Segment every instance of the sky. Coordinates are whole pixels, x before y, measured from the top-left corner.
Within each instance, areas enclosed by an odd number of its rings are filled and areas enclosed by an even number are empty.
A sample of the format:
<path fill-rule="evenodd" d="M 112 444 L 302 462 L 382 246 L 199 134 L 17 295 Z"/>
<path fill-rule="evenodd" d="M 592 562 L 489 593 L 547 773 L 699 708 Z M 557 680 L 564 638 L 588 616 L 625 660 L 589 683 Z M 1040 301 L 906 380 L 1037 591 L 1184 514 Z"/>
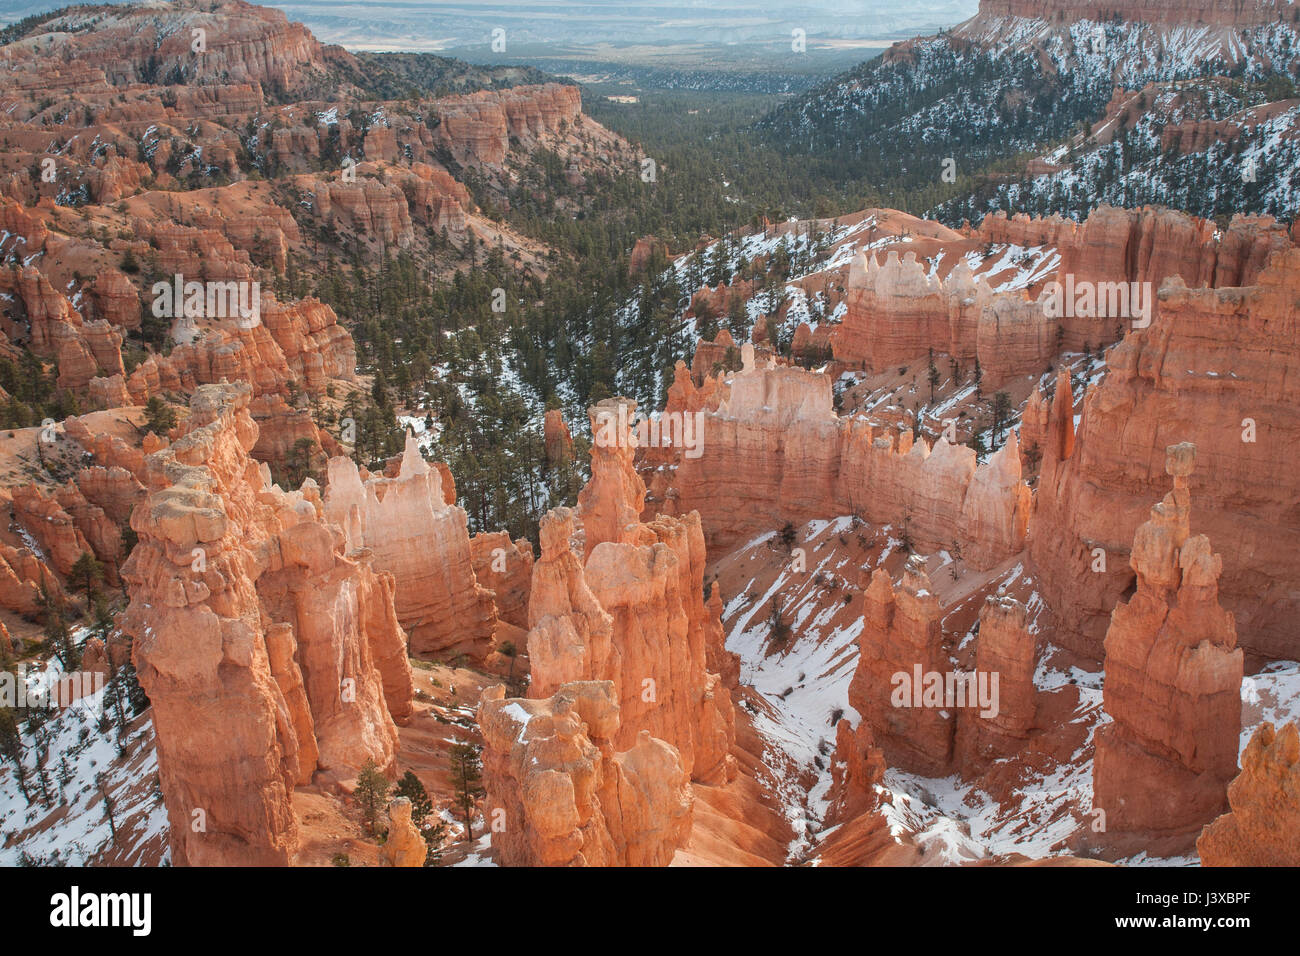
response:
<path fill-rule="evenodd" d="M 797 3 L 784 0 L 514 0 L 293 0 L 264 4 L 282 9 L 291 19 L 306 23 L 321 40 L 359 48 L 435 49 L 490 44 L 494 30 L 504 30 L 507 43 L 619 44 L 672 45 L 686 43 L 789 43 L 793 30 L 804 30 L 809 44 L 831 41 L 874 41 L 881 45 L 957 24 L 975 14 L 979 0 L 807 0 Z M 9 21 L 64 5 L 69 1 L 35 2 L 28 0 L 0 0 L 0 18 Z"/>

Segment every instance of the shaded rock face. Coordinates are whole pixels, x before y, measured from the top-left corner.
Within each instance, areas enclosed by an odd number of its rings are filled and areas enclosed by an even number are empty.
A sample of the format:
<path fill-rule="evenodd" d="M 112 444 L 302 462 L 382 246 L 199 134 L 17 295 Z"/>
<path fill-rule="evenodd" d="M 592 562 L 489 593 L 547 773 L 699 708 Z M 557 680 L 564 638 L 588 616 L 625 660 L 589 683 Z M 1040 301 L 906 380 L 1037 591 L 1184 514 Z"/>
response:
<path fill-rule="evenodd" d="M 860 721 L 856 730 L 848 719 L 841 719 L 836 726 L 836 745 L 832 761 L 832 783 L 826 823 L 830 825 L 853 819 L 876 808 L 879 801 L 874 788 L 882 781 L 887 768 L 883 752 L 876 746 L 869 722 Z"/>
<path fill-rule="evenodd" d="M 1135 580 L 1125 561 L 1149 501 L 1161 495 L 1164 447 L 1177 442 L 1194 441 L 1203 465 L 1191 481 L 1198 501 L 1194 524 L 1229 554 L 1219 583 L 1224 607 L 1234 613 L 1242 647 L 1255 658 L 1294 659 L 1300 652 L 1294 624 L 1300 605 L 1293 583 L 1300 574 L 1300 476 L 1289 452 L 1300 439 L 1300 382 L 1287 372 L 1300 345 L 1294 302 L 1300 283 L 1300 249 L 1276 253 L 1255 284 L 1246 288 L 1189 289 L 1175 278 L 1162 287 L 1158 315 L 1149 328 L 1132 332 L 1108 354 L 1109 375 L 1087 395 L 1077 434 L 1059 385 L 1050 436 L 1044 443 L 1030 553 L 1045 598 L 1057 615 L 1060 642 L 1073 650 L 1099 660 L 1110 611 Z M 1105 570 L 1098 570 L 1096 548 L 1105 554 Z"/>
<path fill-rule="evenodd" d="M 0 288 L 14 305 L 0 316 L 0 330 L 14 342 L 28 344 L 35 353 L 57 361 L 59 386 L 86 396 L 107 407 L 142 403 L 162 391 L 192 391 L 199 385 L 231 380 L 250 381 L 256 393 L 288 395 L 292 385 L 320 395 L 331 379 L 355 379 L 355 344 L 330 307 L 312 298 L 282 304 L 268 294 L 262 300 L 259 323 L 249 329 L 230 319 L 205 319 L 202 337 L 192 342 L 190 334 L 166 356 L 152 354 L 127 375 L 121 355 L 123 330 L 108 320 L 133 321 L 120 307 L 101 308 L 92 288 L 84 289 L 87 313 L 103 312 L 108 318 L 89 320 L 33 266 L 0 275 Z M 139 231 L 156 234 L 163 258 L 180 243 L 174 232 L 208 255 L 234 249 L 217 231 L 140 222 Z M 166 272 L 208 276 L 216 281 L 248 281 L 252 272 L 246 261 L 235 261 L 233 270 L 179 253 Z M 139 299 L 133 290 L 101 277 L 117 299 L 129 295 L 139 310 Z"/>
<path fill-rule="evenodd" d="M 12 509 L 19 523 L 28 529 L 53 568 L 66 577 L 81 554 L 93 551 L 83 532 L 56 497 L 49 496 L 39 485 L 27 485 L 14 488 L 12 492 Z"/>
<path fill-rule="evenodd" d="M 899 587 L 895 590 L 887 570 L 876 568 L 862 596 L 863 629 L 859 637 L 859 661 L 849 688 L 849 703 L 859 714 L 889 766 L 928 775 L 943 775 L 951 761 L 956 719 L 953 710 L 942 706 L 916 706 L 910 689 L 899 697 L 897 673 L 912 680 L 915 673 L 946 675 L 953 668 L 943 644 L 940 605 L 919 558 L 910 559 Z"/>
<path fill-rule="evenodd" d="M 123 334 L 106 320 L 86 321 L 65 295 L 54 288 L 49 279 L 30 265 L 0 277 L 0 291 L 4 291 L 12 307 L 6 307 L 0 319 L 0 330 L 16 344 L 28 344 L 35 353 L 55 360 L 58 367 L 57 385 L 84 394 L 93 378 L 103 376 L 124 375 L 121 353 Z"/>
<path fill-rule="evenodd" d="M 544 420 L 544 447 L 547 464 L 552 467 L 562 467 L 573 461 L 573 443 L 569 428 L 565 422 L 559 409 L 551 409 L 546 412 Z"/>
<path fill-rule="evenodd" d="M 386 244 L 406 248 L 414 241 L 414 235 L 409 206 L 402 189 L 397 184 L 383 183 L 375 179 L 366 178 L 353 182 L 330 181 L 319 188 L 315 197 L 315 212 L 333 226 L 342 226 L 379 239 Z"/>
<path fill-rule="evenodd" d="M 355 463 L 344 457 L 331 458 L 324 509 L 327 520 L 340 526 L 350 547 L 370 549 L 375 567 L 391 573 L 396 581 L 396 614 L 410 635 L 412 653 L 448 655 L 463 653 L 480 660 L 490 652 L 497 616 L 492 593 L 477 582 L 465 511 L 445 501 L 440 471 L 425 461 L 410 434 L 396 478 L 373 476 L 363 482 Z"/>
<path fill-rule="evenodd" d="M 526 145 L 535 142 L 543 135 L 561 132 L 561 123 L 572 125 L 581 113 L 581 93 L 579 87 L 557 84 L 518 87 L 505 91 L 484 91 L 443 99 L 438 102 L 440 123 L 435 132 L 436 141 L 450 149 L 457 162 L 499 166 L 504 162 L 513 135 Z"/>
<path fill-rule="evenodd" d="M 1167 470 L 1174 478 L 1174 489 L 1151 510 L 1151 517 L 1135 534 L 1131 563 L 1138 579 L 1133 598 L 1116 606 L 1105 642 L 1104 706 L 1113 721 L 1097 731 L 1094 770 L 1094 805 L 1106 810 L 1108 834 L 1138 831 L 1189 844 L 1197 831 L 1225 808 L 1228 783 L 1236 773 L 1241 714 L 1242 651 L 1237 646 L 1233 616 L 1219 607 L 1217 582 L 1223 565 L 1205 535 L 1190 535 L 1190 480 L 1197 448 L 1185 443 L 1168 448 Z"/>
<path fill-rule="evenodd" d="M 619 752 L 613 742 L 619 734 L 620 716 L 615 687 L 610 681 L 566 683 L 547 699 L 505 699 L 501 685 L 485 690 L 478 718 L 484 736 L 483 771 L 487 813 L 498 863 L 513 866 L 665 866 L 690 836 L 693 800 L 688 775 L 674 747 L 642 730 L 629 749 Z"/>
<path fill-rule="evenodd" d="M 316 426 L 309 409 L 291 407 L 280 394 L 267 394 L 254 398 L 249 410 L 259 429 L 258 443 L 252 450 L 253 457 L 270 465 L 274 477 L 287 476 L 301 469 L 300 479 L 309 476 L 323 476 L 328 460 L 327 449 L 337 455 L 342 450 L 331 435 Z"/>
<path fill-rule="evenodd" d="M 918 549 L 937 550 L 959 541 L 968 560 L 977 568 L 988 568 L 1023 549 L 1032 498 L 1022 478 L 1018 444 L 1012 437 L 986 464 L 978 464 L 973 450 L 940 439 L 933 445 L 913 441 L 911 434 L 876 428 L 862 419 L 838 419 L 831 405 L 830 381 L 824 374 L 777 366 L 757 367 L 752 345 L 742 347 L 745 366 L 731 378 L 729 393 L 714 412 L 705 412 L 699 456 L 679 455 L 671 482 L 657 486 L 658 506 L 666 513 L 699 511 L 711 551 L 725 551 L 759 532 L 816 518 L 855 513 L 874 523 L 907 524 Z"/>
<path fill-rule="evenodd" d="M 985 716 L 968 711 L 959 712 L 956 745 L 957 759 L 964 775 L 973 776 L 993 761 L 1022 751 L 1035 723 L 1037 691 L 1033 680 L 1036 663 L 1036 637 L 1028 631 L 1026 608 L 1022 603 L 1006 596 L 991 595 L 981 609 L 976 660 L 976 674 L 998 674 L 998 713 Z"/>
<path fill-rule="evenodd" d="M 22 614 L 34 614 L 40 606 L 40 585 L 43 581 L 53 594 L 59 591 L 58 579 L 47 565 L 27 548 L 16 548 L 0 544 L 0 607 Z"/>
<path fill-rule="evenodd" d="M 1257 729 L 1241 756 L 1241 771 L 1228 788 L 1229 812 L 1208 825 L 1197 840 L 1197 850 L 1203 866 L 1300 866 L 1300 842 L 1295 838 L 1300 829 L 1300 733 L 1295 722 L 1286 724 L 1276 731 L 1271 723 L 1266 722 Z"/>
<path fill-rule="evenodd" d="M 361 561 L 344 556 L 341 532 L 323 525 L 318 491 L 310 480 L 301 491 L 283 492 L 271 485 L 267 470 L 248 457 L 258 432 L 248 410 L 252 389 L 243 385 L 201 387 L 193 397 L 186 432 L 171 445 L 145 458 L 147 496 L 130 517 L 139 542 L 123 568 L 131 599 L 120 626 L 133 638 L 133 660 L 153 707 L 161 783 L 170 823 L 172 858 L 179 865 L 285 864 L 296 850 L 297 828 L 289 791 L 321 770 L 334 780 L 352 776 L 367 759 L 389 767 L 398 740 L 391 712 L 409 712 L 412 684 L 402 634 L 391 611 L 391 589 Z"/>
<path fill-rule="evenodd" d="M 861 597 L 862 629 L 858 637 L 859 658 L 848 692 L 849 705 L 861 716 L 856 728 L 846 719 L 838 724 L 831 797 L 832 819 L 844 820 L 875 805 L 874 787 L 887 766 L 931 776 L 942 776 L 955 770 L 968 777 L 976 777 L 997 760 L 1021 751 L 1035 726 L 1036 694 L 1033 678 L 1036 661 L 1036 639 L 1027 629 L 1025 605 L 1004 595 L 991 595 L 982 609 L 974 671 L 957 670 L 944 642 L 941 606 L 925 570 L 924 558 L 910 558 L 897 587 L 883 567 L 872 572 Z"/>
<path fill-rule="evenodd" d="M 505 531 L 478 534 L 471 539 L 471 553 L 475 578 L 484 587 L 492 591 L 498 619 L 526 630 L 529 625 L 528 609 L 534 559 L 531 544 L 522 538 L 512 542 Z"/>

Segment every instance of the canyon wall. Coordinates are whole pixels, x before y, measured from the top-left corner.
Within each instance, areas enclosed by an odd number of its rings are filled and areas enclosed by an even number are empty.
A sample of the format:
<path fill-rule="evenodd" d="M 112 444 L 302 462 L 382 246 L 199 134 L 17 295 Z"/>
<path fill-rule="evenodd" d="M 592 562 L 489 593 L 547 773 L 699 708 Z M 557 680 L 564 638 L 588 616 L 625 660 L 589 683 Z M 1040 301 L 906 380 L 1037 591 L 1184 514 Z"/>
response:
<path fill-rule="evenodd" d="M 744 346 L 744 368 L 730 379 L 729 392 L 714 412 L 704 411 L 699 456 L 677 455 L 676 471 L 653 476 L 657 494 L 651 508 L 667 514 L 697 509 L 712 553 L 729 550 L 753 535 L 810 520 L 855 513 L 872 522 L 891 524 L 897 533 L 905 527 L 920 550 L 939 550 L 959 542 L 967 559 L 978 568 L 990 567 L 1023 549 L 1031 502 L 1030 491 L 1022 480 L 1018 444 L 1013 434 L 986 464 L 977 464 L 974 450 L 939 439 L 934 445 L 913 441 L 911 433 L 879 428 L 859 418 L 840 419 L 833 411 L 829 378 L 791 367 L 755 366 L 753 346 Z M 654 462 L 652 449 L 641 457 Z"/>
<path fill-rule="evenodd" d="M 1164 482 L 1164 448 L 1182 441 L 1195 442 L 1201 464 L 1191 481 L 1197 504 L 1193 527 L 1209 536 L 1226 555 L 1219 585 L 1223 606 L 1234 615 L 1242 648 L 1254 658 L 1296 659 L 1300 646 L 1293 623 L 1300 611 L 1300 597 L 1292 586 L 1300 571 L 1300 480 L 1290 452 L 1300 440 L 1300 380 L 1287 372 L 1300 345 L 1294 300 L 1300 285 L 1300 248 L 1275 253 L 1253 287 L 1191 290 L 1175 277 L 1160 290 L 1161 307 L 1150 328 L 1130 332 L 1108 355 L 1108 375 L 1086 395 L 1076 435 L 1064 385 L 1057 385 L 1053 435 L 1045 441 L 1035 514 L 1030 530 L 1031 556 L 1044 599 L 1055 611 L 1060 643 L 1099 661 L 1110 611 L 1136 580 L 1127 563 L 1133 536 Z"/>
<path fill-rule="evenodd" d="M 851 264 L 846 281 L 844 318 L 830 333 L 835 358 L 846 366 L 875 372 L 925 358 L 931 348 L 968 365 L 978 357 L 987 387 L 994 388 L 1019 375 L 1039 375 L 1063 351 L 1081 351 L 1119 340 L 1131 325 L 1145 321 L 1129 298 L 1132 283 L 1148 283 L 1153 294 L 1167 278 L 1180 275 L 1188 286 L 1228 287 L 1254 283 L 1273 252 L 1291 246 L 1284 228 L 1269 217 L 1236 216 L 1225 231 L 1208 221 L 1163 208 L 1122 209 L 1102 205 L 1080 224 L 1055 216 L 1047 218 L 988 216 L 973 236 L 989 244 L 1056 249 L 1059 259 L 1055 268 L 1038 276 L 1028 288 L 994 292 L 984 277 L 976 278 L 966 261 L 961 261 L 944 277 L 918 260 L 916 253 L 890 249 L 882 265 L 873 252 L 860 252 Z M 1054 280 L 1069 290 L 1096 287 L 1095 316 L 1072 308 L 1050 313 L 1048 282 Z M 1144 299 L 1157 316 L 1161 302 Z"/>
<path fill-rule="evenodd" d="M 578 86 L 552 83 L 503 91 L 483 91 L 439 100 L 438 108 L 439 122 L 435 134 L 438 143 L 450 149 L 457 162 L 499 166 L 504 162 L 512 137 L 526 143 L 534 142 L 544 134 L 558 133 L 572 125 L 581 114 L 581 92 Z"/>

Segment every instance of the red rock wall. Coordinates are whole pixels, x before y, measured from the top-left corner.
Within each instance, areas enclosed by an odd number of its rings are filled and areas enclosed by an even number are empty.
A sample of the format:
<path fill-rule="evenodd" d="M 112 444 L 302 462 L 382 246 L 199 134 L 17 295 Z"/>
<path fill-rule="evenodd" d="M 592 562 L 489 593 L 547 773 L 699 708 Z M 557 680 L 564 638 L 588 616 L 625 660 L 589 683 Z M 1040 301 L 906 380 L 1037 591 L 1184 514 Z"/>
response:
<path fill-rule="evenodd" d="M 1191 483 L 1198 504 L 1193 525 L 1223 548 L 1225 565 L 1220 587 L 1224 607 L 1234 614 L 1243 649 L 1263 659 L 1295 659 L 1300 653 L 1294 625 L 1300 606 L 1292 584 L 1300 573 L 1300 479 L 1289 451 L 1300 438 L 1300 386 L 1288 372 L 1300 343 L 1293 300 L 1300 285 L 1300 249 L 1277 254 L 1254 287 L 1190 290 L 1174 279 L 1164 288 L 1162 306 L 1151 328 L 1131 332 L 1108 356 L 1110 372 L 1086 398 L 1077 437 L 1066 404 L 1055 410 L 1061 426 L 1045 444 L 1030 551 L 1044 598 L 1057 614 L 1059 641 L 1074 650 L 1099 660 L 1110 610 L 1135 579 L 1126 566 L 1131 539 L 1163 483 L 1164 447 L 1185 440 L 1197 444 L 1201 465 Z M 1093 571 L 1096 547 L 1105 551 L 1106 571 Z M 1247 441 L 1246 418 L 1255 422 L 1255 441 Z"/>
<path fill-rule="evenodd" d="M 1018 445 L 1013 437 L 986 464 L 977 465 L 973 450 L 940 440 L 933 446 L 912 442 L 911 432 L 880 431 L 860 419 L 838 419 L 831 406 L 830 383 L 824 375 L 786 367 L 756 368 L 750 345 L 746 345 L 746 368 L 732 377 L 728 396 L 714 413 L 705 413 L 700 456 L 678 455 L 675 471 L 656 488 L 658 509 L 664 513 L 699 511 L 710 551 L 723 552 L 759 533 L 810 520 L 856 513 L 872 522 L 892 524 L 897 531 L 905 525 L 922 551 L 949 548 L 956 540 L 975 567 L 989 567 L 1023 549 L 1031 496 L 1022 480 Z"/>

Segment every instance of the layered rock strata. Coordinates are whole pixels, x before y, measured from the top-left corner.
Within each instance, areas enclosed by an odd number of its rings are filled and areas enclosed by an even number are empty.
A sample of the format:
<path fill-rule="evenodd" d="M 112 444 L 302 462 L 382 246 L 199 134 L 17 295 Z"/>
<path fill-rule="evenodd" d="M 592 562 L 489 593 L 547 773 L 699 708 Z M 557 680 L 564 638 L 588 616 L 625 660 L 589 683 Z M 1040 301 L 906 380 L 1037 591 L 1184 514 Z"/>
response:
<path fill-rule="evenodd" d="M 1300 610 L 1300 596 L 1292 586 L 1300 571 L 1300 475 L 1287 452 L 1300 438 L 1300 381 L 1288 372 L 1300 343 L 1294 300 L 1300 285 L 1300 248 L 1276 254 L 1255 285 L 1243 288 L 1189 289 L 1176 279 L 1163 286 L 1159 313 L 1150 328 L 1132 332 L 1108 354 L 1108 375 L 1086 397 L 1076 435 L 1066 390 L 1058 384 L 1049 435 L 1045 438 L 1030 553 L 1043 596 L 1057 614 L 1060 642 L 1074 651 L 1100 660 L 1110 610 L 1135 580 L 1126 558 L 1149 501 L 1160 496 L 1166 446 L 1193 440 L 1202 464 L 1192 480 L 1198 503 L 1194 523 L 1229 555 L 1219 583 L 1223 606 L 1234 614 L 1243 649 L 1259 659 L 1295 659 L 1300 649 L 1293 623 Z"/>
<path fill-rule="evenodd" d="M 989 568 L 1023 549 L 1033 499 L 1022 477 L 1018 443 L 1013 433 L 987 463 L 978 465 L 974 451 L 941 438 L 932 445 L 858 419 L 839 419 L 833 410 L 828 377 L 794 368 L 755 365 L 752 345 L 743 347 L 745 366 L 730 380 L 729 393 L 714 412 L 704 411 L 699 456 L 679 455 L 670 479 L 664 471 L 656 505 L 664 514 L 699 511 L 710 550 L 722 552 L 762 531 L 848 513 L 908 531 L 919 550 L 935 550 L 959 543 L 972 566 Z"/>

